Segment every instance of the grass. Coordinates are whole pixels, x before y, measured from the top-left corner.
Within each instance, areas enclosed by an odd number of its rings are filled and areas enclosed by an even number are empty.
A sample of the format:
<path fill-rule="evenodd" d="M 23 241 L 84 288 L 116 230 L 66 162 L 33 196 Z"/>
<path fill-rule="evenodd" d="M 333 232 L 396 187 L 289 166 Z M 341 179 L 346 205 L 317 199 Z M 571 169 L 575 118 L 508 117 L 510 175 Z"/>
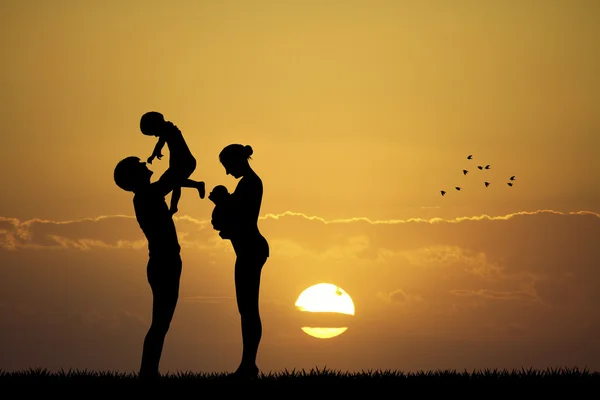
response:
<path fill-rule="evenodd" d="M 233 382 L 228 380 L 225 373 L 198 373 L 188 372 L 166 373 L 153 385 L 146 385 L 138 380 L 136 374 L 104 371 L 71 370 L 54 372 L 44 369 L 32 369 L 14 372 L 0 371 L 0 387 L 12 384 L 30 388 L 89 389 L 89 388 L 134 387 L 138 389 L 151 386 L 154 390 L 162 388 L 194 390 L 199 387 L 240 391 L 240 385 L 244 385 L 244 390 L 253 389 L 267 390 L 275 389 L 281 392 L 296 394 L 296 390 L 303 387 L 328 386 L 339 388 L 367 388 L 372 395 L 374 390 L 392 385 L 403 388 L 416 387 L 421 389 L 479 387 L 511 387 L 527 385 L 542 386 L 550 385 L 556 388 L 557 384 L 562 387 L 575 385 L 579 386 L 591 384 L 600 387 L 600 373 L 577 368 L 549 368 L 545 370 L 523 369 L 510 371 L 506 370 L 477 370 L 472 372 L 449 370 L 406 372 L 387 370 L 369 370 L 355 373 L 315 368 L 309 371 L 299 370 L 265 373 L 261 373 L 258 379 L 247 382 Z"/>

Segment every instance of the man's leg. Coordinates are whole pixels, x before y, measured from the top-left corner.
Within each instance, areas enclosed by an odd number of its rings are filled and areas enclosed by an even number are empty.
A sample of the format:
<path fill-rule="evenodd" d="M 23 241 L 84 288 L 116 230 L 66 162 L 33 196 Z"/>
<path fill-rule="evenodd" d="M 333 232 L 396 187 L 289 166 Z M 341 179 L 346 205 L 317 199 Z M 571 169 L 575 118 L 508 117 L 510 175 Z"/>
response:
<path fill-rule="evenodd" d="M 153 296 L 152 319 L 151 325 L 147 333 L 144 341 L 142 358 L 140 370 L 140 377 L 152 379 L 159 377 L 159 365 L 165 338 L 170 326 L 174 313 L 177 304 L 181 271 L 181 260 L 178 256 L 171 259 L 150 260 L 148 264 L 148 280 L 152 290 Z"/>

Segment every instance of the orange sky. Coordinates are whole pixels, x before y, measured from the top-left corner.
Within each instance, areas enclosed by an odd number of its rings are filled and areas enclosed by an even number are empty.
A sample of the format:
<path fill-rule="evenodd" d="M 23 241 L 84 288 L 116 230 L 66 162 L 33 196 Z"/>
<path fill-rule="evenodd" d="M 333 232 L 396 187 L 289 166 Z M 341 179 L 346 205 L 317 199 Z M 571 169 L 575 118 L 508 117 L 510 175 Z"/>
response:
<path fill-rule="evenodd" d="M 0 369 L 39 367 L 136 370 L 149 319 L 150 295 L 144 272 L 147 248 L 133 217 L 132 196 L 117 188 L 111 177 L 115 163 L 128 154 L 148 158 L 156 141 L 139 133 L 139 118 L 144 111 L 159 110 L 181 128 L 199 164 L 193 178 L 234 188 L 236 183 L 218 163 L 218 152 L 230 142 L 253 145 L 253 166 L 265 183 L 261 225 L 273 251 L 263 273 L 262 307 L 265 331 L 258 363 L 265 369 L 329 366 L 350 370 L 370 369 L 469 368 L 572 365 L 600 368 L 600 290 L 594 266 L 600 265 L 600 165 L 596 154 L 600 144 L 600 26 L 600 3 L 584 0 L 562 1 L 285 1 L 8 1 L 0 4 L 0 95 L 3 156 L 0 160 L 0 326 Z M 177 222 L 183 247 L 184 270 L 181 299 L 165 348 L 163 370 L 217 371 L 236 368 L 240 347 L 239 321 L 233 297 L 233 253 L 207 224 L 213 204 L 184 189 Z M 302 290 L 321 281 L 339 285 L 352 296 L 357 310 L 348 331 L 333 340 L 317 340 L 302 333 L 294 302 Z M 152 165 L 156 178 L 169 164 L 166 157 Z M 511 174 L 517 177 L 512 189 L 505 184 Z M 489 172 L 476 170 L 480 164 L 491 164 Z"/>

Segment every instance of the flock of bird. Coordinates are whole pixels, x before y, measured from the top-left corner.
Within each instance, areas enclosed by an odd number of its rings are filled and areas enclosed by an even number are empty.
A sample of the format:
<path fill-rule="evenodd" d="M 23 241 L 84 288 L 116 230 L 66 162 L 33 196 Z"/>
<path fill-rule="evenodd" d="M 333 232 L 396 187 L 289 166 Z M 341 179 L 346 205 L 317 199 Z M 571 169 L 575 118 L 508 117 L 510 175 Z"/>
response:
<path fill-rule="evenodd" d="M 491 165 L 486 165 L 484 166 L 480 165 L 476 167 L 480 170 L 487 170 L 491 169 Z M 507 182 L 507 185 L 511 187 L 513 186 L 513 181 L 515 180 L 515 176 L 511 176 L 509 179 L 510 182 Z M 484 182 L 485 187 L 489 187 L 490 183 L 491 182 L 485 181 Z M 465 169 L 462 171 L 464 175 L 468 175 L 469 171 Z M 468 155 L 466 159 L 471 160 L 473 159 L 473 155 Z M 458 191 L 462 190 L 460 186 L 457 186 L 454 188 Z M 443 190 L 441 190 L 441 195 L 444 196 L 447 192 Z"/>

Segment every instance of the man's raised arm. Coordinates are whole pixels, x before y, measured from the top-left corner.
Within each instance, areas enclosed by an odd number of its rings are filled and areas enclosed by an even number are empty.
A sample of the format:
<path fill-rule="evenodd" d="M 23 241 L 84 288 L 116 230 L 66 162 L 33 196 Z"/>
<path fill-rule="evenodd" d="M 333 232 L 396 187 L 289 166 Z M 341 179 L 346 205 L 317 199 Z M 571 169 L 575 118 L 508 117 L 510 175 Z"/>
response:
<path fill-rule="evenodd" d="M 182 169 L 172 169 L 170 168 L 166 170 L 156 182 L 151 183 L 152 190 L 153 190 L 160 194 L 161 196 L 165 196 L 169 193 L 175 188 L 181 186 L 181 182 L 187 177 L 179 171 Z"/>

